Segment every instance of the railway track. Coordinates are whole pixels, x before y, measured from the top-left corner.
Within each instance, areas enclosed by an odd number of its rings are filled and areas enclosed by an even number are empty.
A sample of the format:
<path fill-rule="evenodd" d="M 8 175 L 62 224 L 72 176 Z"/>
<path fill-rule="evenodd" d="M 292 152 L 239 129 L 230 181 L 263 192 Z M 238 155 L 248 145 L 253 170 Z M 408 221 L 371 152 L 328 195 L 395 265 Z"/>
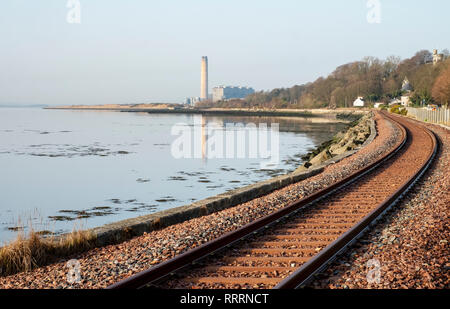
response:
<path fill-rule="evenodd" d="M 108 287 L 109 289 L 126 288 L 275 288 L 281 289 L 295 288 L 303 285 L 353 242 L 403 196 L 427 169 L 436 154 L 438 145 L 434 134 L 424 127 L 400 117 L 383 114 L 401 129 L 402 137 L 389 153 L 370 165 L 334 184 L 294 203 L 272 214 L 151 268 Z"/>

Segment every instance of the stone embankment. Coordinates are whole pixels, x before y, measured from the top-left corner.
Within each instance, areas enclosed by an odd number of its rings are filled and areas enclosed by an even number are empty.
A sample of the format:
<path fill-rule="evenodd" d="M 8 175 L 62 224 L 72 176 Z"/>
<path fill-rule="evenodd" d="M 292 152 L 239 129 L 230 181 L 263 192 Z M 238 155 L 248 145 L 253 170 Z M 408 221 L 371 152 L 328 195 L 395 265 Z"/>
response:
<path fill-rule="evenodd" d="M 374 135 L 376 131 L 374 125 L 371 114 L 367 114 L 362 117 L 355 125 L 351 126 L 348 130 L 340 132 L 333 137 L 333 139 L 324 143 L 314 151 L 303 158 L 308 161 L 296 171 L 304 171 L 316 167 L 333 158 L 336 160 L 340 160 L 344 156 L 355 153 L 353 152 L 359 149 L 373 140 L 374 136 L 371 137 L 371 131 Z"/>

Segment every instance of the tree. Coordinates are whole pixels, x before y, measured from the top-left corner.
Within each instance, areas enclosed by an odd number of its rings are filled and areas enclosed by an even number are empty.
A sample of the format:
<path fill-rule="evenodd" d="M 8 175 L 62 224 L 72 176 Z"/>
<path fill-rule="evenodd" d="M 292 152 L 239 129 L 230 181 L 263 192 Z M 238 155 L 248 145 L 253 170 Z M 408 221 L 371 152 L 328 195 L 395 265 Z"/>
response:
<path fill-rule="evenodd" d="M 430 51 L 426 50 L 422 50 L 422 51 L 417 52 L 413 58 L 410 60 L 412 60 L 418 65 L 424 64 L 426 63 L 428 59 L 432 58 L 432 54 Z"/>
<path fill-rule="evenodd" d="M 438 78 L 450 62 L 450 59 L 434 65 L 428 65 L 432 54 L 427 50 L 421 50 L 412 57 L 402 61 L 399 57 L 391 56 L 384 60 L 373 57 L 366 57 L 360 61 L 356 61 L 339 66 L 328 76 L 318 78 L 316 81 L 287 88 L 278 88 L 268 91 L 260 91 L 246 97 L 245 100 L 220 102 L 214 104 L 219 107 L 269 108 L 317 108 L 326 107 L 330 108 L 348 106 L 359 96 L 364 96 L 369 102 L 388 102 L 393 98 L 397 98 L 402 95 L 401 86 L 406 75 L 415 91 L 411 95 L 411 99 L 415 104 L 432 103 L 434 97 L 435 101 L 443 102 L 446 93 L 445 78 L 436 83 Z"/>
<path fill-rule="evenodd" d="M 336 97 L 333 95 L 332 94 L 330 101 L 329 107 L 327 108 L 332 109 L 336 109 L 337 105 L 336 107 Z"/>
<path fill-rule="evenodd" d="M 415 105 L 419 106 L 433 103 L 433 99 L 429 92 L 425 91 L 415 91 L 413 95 L 410 96 L 410 101 Z"/>
<path fill-rule="evenodd" d="M 450 65 L 448 65 L 446 69 L 443 70 L 436 80 L 432 89 L 432 95 L 435 100 L 440 103 L 446 106 L 448 106 L 448 105 L 450 101 Z"/>
<path fill-rule="evenodd" d="M 401 61 L 401 58 L 396 56 L 389 56 L 384 63 L 384 77 L 387 78 L 391 76 L 397 69 Z"/>
<path fill-rule="evenodd" d="M 443 54 L 445 59 L 448 59 L 446 58 L 450 57 L 450 51 L 448 49 L 444 49 L 442 52 L 442 54 Z"/>

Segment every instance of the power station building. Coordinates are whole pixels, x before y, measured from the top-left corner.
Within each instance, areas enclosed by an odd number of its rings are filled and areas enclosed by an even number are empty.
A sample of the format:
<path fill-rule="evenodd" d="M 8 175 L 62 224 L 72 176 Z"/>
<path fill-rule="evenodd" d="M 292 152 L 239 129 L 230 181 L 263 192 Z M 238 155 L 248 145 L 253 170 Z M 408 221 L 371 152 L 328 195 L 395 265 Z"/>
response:
<path fill-rule="evenodd" d="M 255 93 L 254 89 L 247 87 L 242 87 L 224 86 L 214 87 L 213 90 L 212 95 L 208 93 L 208 56 L 202 56 L 201 63 L 201 82 L 200 97 L 186 98 L 183 103 L 189 105 L 194 105 L 199 102 L 211 99 L 215 102 L 223 100 L 236 99 L 242 99 L 249 95 Z"/>
<path fill-rule="evenodd" d="M 220 86 L 219 87 L 215 87 L 214 86 L 212 95 L 213 97 L 213 102 L 222 101 L 220 100 L 238 99 L 242 99 L 249 95 L 254 93 L 255 92 L 253 88 L 245 87 Z"/>

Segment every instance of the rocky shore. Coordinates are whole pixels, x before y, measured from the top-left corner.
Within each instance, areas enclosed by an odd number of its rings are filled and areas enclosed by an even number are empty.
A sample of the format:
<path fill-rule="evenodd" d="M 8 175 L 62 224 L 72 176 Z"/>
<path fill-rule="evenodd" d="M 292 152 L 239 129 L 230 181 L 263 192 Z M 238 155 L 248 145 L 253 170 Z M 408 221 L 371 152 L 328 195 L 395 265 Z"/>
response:
<path fill-rule="evenodd" d="M 112 245 L 94 249 L 85 253 L 71 256 L 79 262 L 81 279 L 79 282 L 71 283 L 67 281 L 67 273 L 69 269 L 66 263 L 69 258 L 62 260 L 57 263 L 28 272 L 0 278 L 0 288 L 102 288 L 129 276 L 200 245 L 266 215 L 339 180 L 373 161 L 394 146 L 399 137 L 399 130 L 388 121 L 376 115 L 375 120 L 378 131 L 378 135 L 374 141 L 351 156 L 343 159 L 338 163 L 327 166 L 322 173 L 302 181 L 292 184 L 266 195 L 221 211 L 154 231 L 150 232 L 117 245 Z"/>
<path fill-rule="evenodd" d="M 312 152 L 302 158 L 306 161 L 304 165 L 297 170 L 301 171 L 310 169 L 311 167 L 315 167 L 335 157 L 344 155 L 345 153 L 356 150 L 362 147 L 367 138 L 371 135 L 373 114 L 367 114 L 357 120 L 353 123 L 348 130 L 341 131 L 330 140 L 325 142 Z"/>

